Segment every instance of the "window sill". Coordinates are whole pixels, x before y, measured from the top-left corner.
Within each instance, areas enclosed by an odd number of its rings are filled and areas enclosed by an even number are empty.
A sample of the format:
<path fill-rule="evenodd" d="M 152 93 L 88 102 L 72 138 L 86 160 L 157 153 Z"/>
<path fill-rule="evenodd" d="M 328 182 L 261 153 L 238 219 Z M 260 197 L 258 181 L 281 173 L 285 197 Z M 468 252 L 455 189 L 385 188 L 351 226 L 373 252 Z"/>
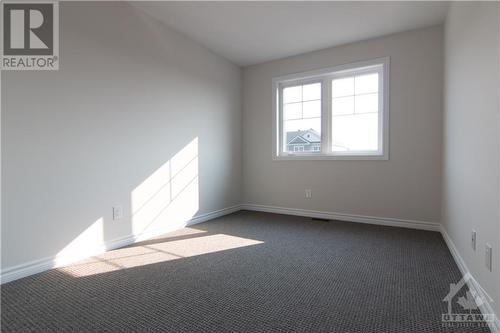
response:
<path fill-rule="evenodd" d="M 389 156 L 387 154 L 383 155 L 329 155 L 321 154 L 323 155 L 299 154 L 294 155 L 285 155 L 273 156 L 273 161 L 299 161 L 306 160 L 304 161 L 319 160 L 389 160 Z"/>

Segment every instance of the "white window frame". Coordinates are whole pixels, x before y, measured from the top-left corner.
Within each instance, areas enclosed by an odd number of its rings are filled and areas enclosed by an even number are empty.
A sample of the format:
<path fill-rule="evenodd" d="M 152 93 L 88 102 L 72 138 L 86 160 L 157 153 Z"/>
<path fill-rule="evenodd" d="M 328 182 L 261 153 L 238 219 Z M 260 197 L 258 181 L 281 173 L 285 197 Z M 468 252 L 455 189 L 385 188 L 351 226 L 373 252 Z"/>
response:
<path fill-rule="evenodd" d="M 389 70 L 390 60 L 389 56 L 375 59 L 347 64 L 305 72 L 297 73 L 273 78 L 272 82 L 273 88 L 273 160 L 389 160 Z M 331 84 L 332 80 L 339 77 L 356 75 L 364 71 L 369 72 L 377 71 L 379 75 L 379 142 L 379 151 L 347 151 L 335 152 L 331 151 Z M 284 152 L 284 136 L 282 122 L 282 92 L 284 87 L 307 84 L 321 82 L 321 103 L 322 107 L 321 116 L 321 152 Z"/>

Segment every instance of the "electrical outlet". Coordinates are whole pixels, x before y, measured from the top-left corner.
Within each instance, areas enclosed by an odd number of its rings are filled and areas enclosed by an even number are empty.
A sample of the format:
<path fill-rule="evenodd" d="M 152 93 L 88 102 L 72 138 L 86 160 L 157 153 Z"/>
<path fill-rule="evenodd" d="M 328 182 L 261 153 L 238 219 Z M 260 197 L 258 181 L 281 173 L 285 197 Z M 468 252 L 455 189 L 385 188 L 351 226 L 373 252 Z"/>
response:
<path fill-rule="evenodd" d="M 492 269 L 492 248 L 490 244 L 486 243 L 485 248 L 485 263 L 487 268 L 491 273 Z"/>
<path fill-rule="evenodd" d="M 476 250 L 476 232 L 473 228 L 472 230 L 471 237 L 471 246 L 474 251 Z"/>
<path fill-rule="evenodd" d="M 112 206 L 113 220 L 118 220 L 123 218 L 123 210 L 122 206 L 118 205 L 113 207 Z"/>
<path fill-rule="evenodd" d="M 309 198 L 308 199 L 312 198 L 312 193 L 311 189 L 306 189 L 305 192 L 305 198 Z"/>

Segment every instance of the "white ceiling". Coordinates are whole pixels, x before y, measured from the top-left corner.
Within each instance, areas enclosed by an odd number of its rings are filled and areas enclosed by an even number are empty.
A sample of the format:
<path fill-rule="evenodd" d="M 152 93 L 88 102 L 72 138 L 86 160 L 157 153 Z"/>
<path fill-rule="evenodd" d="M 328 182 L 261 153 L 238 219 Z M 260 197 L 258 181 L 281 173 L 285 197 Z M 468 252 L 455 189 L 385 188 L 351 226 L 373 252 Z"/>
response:
<path fill-rule="evenodd" d="M 447 2 L 270 2 L 148 2 L 133 2 L 132 4 L 160 20 L 173 29 L 180 32 L 236 64 L 242 66 L 250 65 L 302 53 L 389 34 L 439 24 L 444 21 L 447 9 Z"/>

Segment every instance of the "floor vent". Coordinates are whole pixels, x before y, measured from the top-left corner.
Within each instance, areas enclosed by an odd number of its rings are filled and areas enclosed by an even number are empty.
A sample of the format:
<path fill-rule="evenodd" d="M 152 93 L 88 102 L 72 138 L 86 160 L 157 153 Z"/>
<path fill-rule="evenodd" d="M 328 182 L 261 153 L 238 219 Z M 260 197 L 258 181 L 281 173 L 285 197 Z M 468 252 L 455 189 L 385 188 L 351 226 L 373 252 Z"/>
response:
<path fill-rule="evenodd" d="M 314 221 L 318 221 L 327 222 L 331 221 L 329 219 L 321 218 L 310 218 Z"/>

